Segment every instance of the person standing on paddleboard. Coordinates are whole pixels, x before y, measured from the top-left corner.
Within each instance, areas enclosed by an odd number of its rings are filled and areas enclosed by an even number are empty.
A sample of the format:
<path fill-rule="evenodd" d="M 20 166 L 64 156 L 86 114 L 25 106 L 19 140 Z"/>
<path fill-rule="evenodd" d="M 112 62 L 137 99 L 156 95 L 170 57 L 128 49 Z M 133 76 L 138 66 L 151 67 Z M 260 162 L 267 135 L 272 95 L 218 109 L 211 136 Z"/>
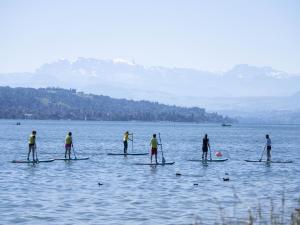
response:
<path fill-rule="evenodd" d="M 158 145 L 159 145 L 157 140 L 156 138 L 156 134 L 153 134 L 153 136 L 150 142 L 151 150 L 151 165 L 152 163 L 152 158 L 154 154 L 155 156 L 155 160 L 156 164 L 158 164 L 157 157 L 157 151 Z"/>
<path fill-rule="evenodd" d="M 34 129 L 29 137 L 29 141 L 28 145 L 29 143 L 28 155 L 27 160 L 29 161 L 30 154 L 32 151 L 33 161 L 35 161 L 35 157 L 36 145 L 36 132 Z"/>
<path fill-rule="evenodd" d="M 205 159 L 203 160 L 207 160 L 208 147 L 209 149 L 210 147 L 208 136 L 206 133 L 203 139 L 202 150 L 202 160 Z"/>
<path fill-rule="evenodd" d="M 267 155 L 267 161 L 271 161 L 271 147 L 272 149 L 271 144 L 271 140 L 268 134 L 266 136 L 266 141 Z"/>
<path fill-rule="evenodd" d="M 72 136 L 72 132 L 69 132 L 66 137 L 65 140 L 65 160 L 67 157 L 67 153 L 70 160 L 71 158 L 71 149 L 73 146 Z"/>
<path fill-rule="evenodd" d="M 124 150 L 124 154 L 127 154 L 128 144 L 128 140 L 132 141 L 133 140 L 129 138 L 129 135 L 133 135 L 128 133 L 130 132 L 128 131 L 127 130 L 124 134 L 123 138 Z"/>

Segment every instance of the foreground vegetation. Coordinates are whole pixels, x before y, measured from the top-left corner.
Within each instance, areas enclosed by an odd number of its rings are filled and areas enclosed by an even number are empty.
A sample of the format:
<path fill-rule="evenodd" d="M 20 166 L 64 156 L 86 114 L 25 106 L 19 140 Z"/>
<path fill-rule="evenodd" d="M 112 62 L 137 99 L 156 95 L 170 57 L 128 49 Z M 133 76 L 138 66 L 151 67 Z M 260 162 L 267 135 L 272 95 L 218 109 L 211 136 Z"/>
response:
<path fill-rule="evenodd" d="M 38 89 L 28 88 L 20 88 L 0 87 L 0 118 L 11 119 L 53 119 L 90 120 L 119 121 L 129 121 L 133 120 L 142 121 L 163 121 L 186 122 L 207 122 L 230 123 L 235 121 L 227 117 L 224 117 L 216 113 L 207 113 L 205 109 L 196 107 L 190 108 L 172 106 L 145 101 L 135 101 L 123 99 L 115 99 L 107 96 L 88 94 L 71 89 L 69 90 L 57 88 L 42 88 Z"/>
<path fill-rule="evenodd" d="M 270 199 L 270 206 L 266 209 L 265 207 L 263 210 L 260 203 L 255 209 L 248 209 L 248 217 L 240 218 L 236 215 L 229 216 L 224 212 L 224 208 L 219 205 L 219 218 L 216 218 L 215 225 L 300 225 L 300 198 L 298 201 L 298 207 L 296 207 L 291 211 L 287 211 L 285 203 L 286 201 L 284 193 L 283 192 L 281 200 L 281 204 L 279 206 L 274 203 L 273 199 Z M 205 220 L 198 216 L 195 222 L 191 225 L 206 225 Z"/>

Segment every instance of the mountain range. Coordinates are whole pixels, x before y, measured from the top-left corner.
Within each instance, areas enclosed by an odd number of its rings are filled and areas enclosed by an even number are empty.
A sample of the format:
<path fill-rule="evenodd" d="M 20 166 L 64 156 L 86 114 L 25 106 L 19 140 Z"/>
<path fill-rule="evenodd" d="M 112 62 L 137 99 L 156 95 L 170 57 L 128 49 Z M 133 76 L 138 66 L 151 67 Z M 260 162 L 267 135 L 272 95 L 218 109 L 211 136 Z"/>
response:
<path fill-rule="evenodd" d="M 185 68 L 147 67 L 128 61 L 120 59 L 114 60 L 102 60 L 86 58 L 79 58 L 75 61 L 63 60 L 59 60 L 55 62 L 45 64 L 32 73 L 20 73 L 0 74 L 0 86 L 23 87 L 31 87 L 35 88 L 46 87 L 50 87 L 73 88 L 88 93 L 106 95 L 117 98 L 123 98 L 135 100 L 145 100 L 156 101 L 168 104 L 174 104 L 182 106 L 192 106 L 205 107 L 209 111 L 218 111 L 239 117 L 246 112 L 254 113 L 263 111 L 266 112 L 286 110 L 295 112 L 300 111 L 299 95 L 300 87 L 300 74 L 291 74 L 268 67 L 258 67 L 245 64 L 238 65 L 225 72 L 211 72 Z"/>

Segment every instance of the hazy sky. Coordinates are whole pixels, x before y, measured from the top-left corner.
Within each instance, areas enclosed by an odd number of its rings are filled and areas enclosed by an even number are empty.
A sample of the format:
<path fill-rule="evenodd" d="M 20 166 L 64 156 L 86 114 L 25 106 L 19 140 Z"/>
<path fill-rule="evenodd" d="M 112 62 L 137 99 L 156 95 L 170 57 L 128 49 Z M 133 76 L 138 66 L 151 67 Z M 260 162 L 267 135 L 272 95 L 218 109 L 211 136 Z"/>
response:
<path fill-rule="evenodd" d="M 208 0 L 204 1 L 174 0 L 118 0 L 96 1 L 89 0 L 75 1 L 52 0 L 46 1 L 38 0 L 34 1 L 26 0 L 0 0 L 0 73 L 6 72 L 33 71 L 43 63 L 54 61 L 61 58 L 74 59 L 78 57 L 89 57 L 102 59 L 113 58 L 121 58 L 132 60 L 139 64 L 198 68 L 213 71 L 223 71 L 229 69 L 237 64 L 244 63 L 260 66 L 271 66 L 277 69 L 289 72 L 300 72 L 299 56 L 300 52 L 300 0 Z"/>

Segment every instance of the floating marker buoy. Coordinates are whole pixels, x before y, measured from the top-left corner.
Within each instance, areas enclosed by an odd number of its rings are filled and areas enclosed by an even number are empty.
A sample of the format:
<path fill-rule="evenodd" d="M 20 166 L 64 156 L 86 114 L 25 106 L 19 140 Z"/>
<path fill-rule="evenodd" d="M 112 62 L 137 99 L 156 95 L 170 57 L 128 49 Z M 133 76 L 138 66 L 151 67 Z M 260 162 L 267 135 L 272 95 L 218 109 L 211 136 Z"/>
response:
<path fill-rule="evenodd" d="M 216 157 L 222 157 L 222 153 L 219 151 L 218 150 L 215 154 Z"/>

